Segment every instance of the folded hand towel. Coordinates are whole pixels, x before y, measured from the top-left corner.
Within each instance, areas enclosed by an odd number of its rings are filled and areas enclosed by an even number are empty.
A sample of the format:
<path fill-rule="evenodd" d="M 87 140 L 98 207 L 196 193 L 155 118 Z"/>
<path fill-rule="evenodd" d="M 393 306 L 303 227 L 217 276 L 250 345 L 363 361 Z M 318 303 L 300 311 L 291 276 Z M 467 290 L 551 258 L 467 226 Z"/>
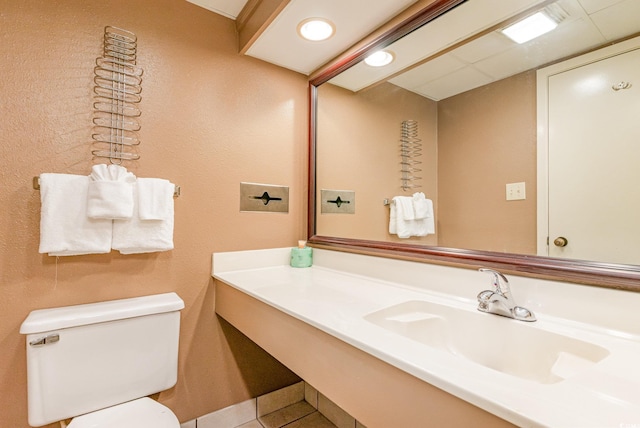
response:
<path fill-rule="evenodd" d="M 424 193 L 418 192 L 412 196 L 415 219 L 424 219 L 429 217 L 433 217 L 432 209 L 432 205 L 431 201 L 426 199 Z"/>
<path fill-rule="evenodd" d="M 112 248 L 117 250 L 124 254 L 146 253 L 151 252 L 166 251 L 174 248 L 173 240 L 174 210 L 173 199 L 171 198 L 161 219 L 151 220 L 144 220 L 140 218 L 139 209 L 138 182 L 134 186 L 134 207 L 132 219 L 113 221 L 113 235 Z M 171 182 L 171 195 L 173 195 L 173 190 L 174 186 Z"/>
<path fill-rule="evenodd" d="M 89 176 L 45 173 L 40 175 L 41 216 L 40 225 L 40 241 L 39 252 L 55 256 L 107 253 L 111 252 L 112 220 L 91 219 L 87 217 L 87 195 L 89 180 Z"/>
<path fill-rule="evenodd" d="M 118 165 L 106 165 L 102 164 L 93 166 L 88 187 L 87 202 L 87 214 L 90 218 L 99 219 L 124 219 L 131 218 L 133 214 L 133 184 L 136 178 L 132 173 L 128 172 L 125 168 Z"/>
<path fill-rule="evenodd" d="M 176 186 L 169 181 L 164 179 L 148 178 L 138 178 L 137 183 L 138 213 L 140 220 L 162 220 L 166 218 L 173 204 L 173 197 Z"/>

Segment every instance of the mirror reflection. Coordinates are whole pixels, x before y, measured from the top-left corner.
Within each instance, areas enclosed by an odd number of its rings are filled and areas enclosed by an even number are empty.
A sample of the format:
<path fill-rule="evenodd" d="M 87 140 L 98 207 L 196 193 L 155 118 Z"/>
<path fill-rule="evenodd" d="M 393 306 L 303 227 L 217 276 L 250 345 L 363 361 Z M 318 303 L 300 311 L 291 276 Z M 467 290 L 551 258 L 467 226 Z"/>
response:
<path fill-rule="evenodd" d="M 640 133 L 636 118 L 640 116 L 640 43 L 634 38 L 640 30 L 640 3 L 633 0 L 583 0 L 490 2 L 477 0 L 465 3 L 385 48 L 394 61 L 380 68 L 362 62 L 317 87 L 317 207 L 322 205 L 320 189 L 354 190 L 357 200 L 355 214 L 316 213 L 316 233 L 323 236 L 408 243 L 421 245 L 592 260 L 640 265 L 640 222 L 636 220 L 640 202 L 640 151 L 636 148 Z M 419 191 L 433 202 L 434 233 L 404 238 L 393 229 L 394 197 L 410 197 Z M 553 29 L 535 38 L 519 43 L 510 39 L 503 30 L 539 12 L 551 20 Z M 402 150 L 402 123 L 411 120 L 418 126 L 412 157 Z M 606 70 L 581 66 L 598 62 L 596 50 L 614 44 L 625 49 L 604 52 L 604 57 L 616 57 Z M 587 70 L 566 74 L 566 70 Z"/>

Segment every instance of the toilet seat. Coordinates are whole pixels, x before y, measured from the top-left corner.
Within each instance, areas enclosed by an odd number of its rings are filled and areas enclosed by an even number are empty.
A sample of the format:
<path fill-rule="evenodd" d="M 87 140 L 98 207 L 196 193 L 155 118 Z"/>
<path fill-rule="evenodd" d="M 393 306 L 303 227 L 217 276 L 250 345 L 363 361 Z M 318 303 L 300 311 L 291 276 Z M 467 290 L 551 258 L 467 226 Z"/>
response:
<path fill-rule="evenodd" d="M 176 428 L 180 427 L 179 421 L 170 409 L 157 402 L 147 397 L 145 397 L 76 417 L 70 423 L 67 428 Z"/>

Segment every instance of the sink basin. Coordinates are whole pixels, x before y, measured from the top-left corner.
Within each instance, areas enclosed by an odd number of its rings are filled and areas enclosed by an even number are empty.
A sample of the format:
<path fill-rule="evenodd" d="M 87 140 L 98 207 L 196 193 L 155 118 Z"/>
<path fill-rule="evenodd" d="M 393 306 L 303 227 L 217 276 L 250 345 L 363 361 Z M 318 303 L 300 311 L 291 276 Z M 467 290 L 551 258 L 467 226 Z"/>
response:
<path fill-rule="evenodd" d="M 462 309 L 430 302 L 416 300 L 402 303 L 365 315 L 366 320 L 387 330 L 444 352 L 459 356 L 488 368 L 507 374 L 542 384 L 556 383 L 582 372 L 605 358 L 610 353 L 604 348 L 594 344 L 540 329 L 532 324 L 478 311 Z"/>

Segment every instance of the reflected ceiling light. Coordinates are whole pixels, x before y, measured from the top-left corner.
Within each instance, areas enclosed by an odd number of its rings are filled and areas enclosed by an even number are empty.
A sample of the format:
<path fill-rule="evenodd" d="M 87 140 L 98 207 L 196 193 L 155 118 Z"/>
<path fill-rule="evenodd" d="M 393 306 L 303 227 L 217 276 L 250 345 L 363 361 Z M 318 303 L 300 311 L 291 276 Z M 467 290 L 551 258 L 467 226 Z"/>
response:
<path fill-rule="evenodd" d="M 321 41 L 330 38 L 335 32 L 335 27 L 333 23 L 323 18 L 308 18 L 299 23 L 297 29 L 299 35 L 306 40 L 315 41 Z"/>
<path fill-rule="evenodd" d="M 367 65 L 375 67 L 381 67 L 390 64 L 394 59 L 394 54 L 388 51 L 382 50 L 373 53 L 365 58 L 364 61 Z"/>
<path fill-rule="evenodd" d="M 558 22 L 543 11 L 540 11 L 501 30 L 501 32 L 512 40 L 519 44 L 524 43 L 542 35 L 554 29 L 558 26 Z"/>

